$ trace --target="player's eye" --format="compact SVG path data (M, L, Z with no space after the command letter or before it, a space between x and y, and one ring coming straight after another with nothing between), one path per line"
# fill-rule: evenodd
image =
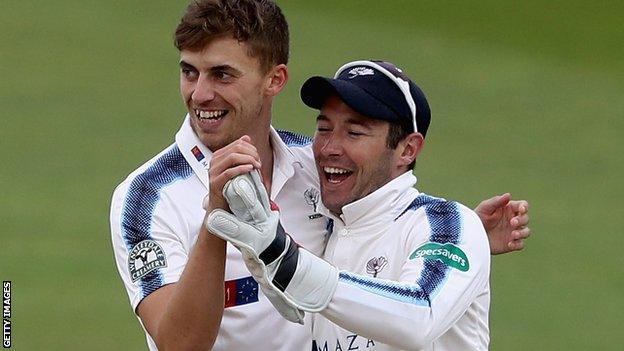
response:
M214 76L217 80L224 81L230 81L233 77L232 75L225 71L216 71L214 72Z
M187 79L192 79L196 78L197 74L196 70L189 68L181 68L181 72L183 76Z
M348 130L348 134L353 137L357 137L365 135L365 133L358 131L354 130L350 130L349 132Z
M329 132L332 130L328 127L322 126L317 126L316 131L319 133L324 133Z

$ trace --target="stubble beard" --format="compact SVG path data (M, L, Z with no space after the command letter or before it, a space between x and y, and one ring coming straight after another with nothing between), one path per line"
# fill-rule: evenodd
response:
M198 124L197 117L190 112L192 120L191 124L192 128L202 143L210 150L214 152L226 146L235 141L244 135L249 135L252 139L252 144L255 140L254 136L259 134L255 131L265 128L259 126L260 117L263 110L263 104L261 100L256 104L248 109L243 108L233 116L232 110L226 117L225 123L219 127L221 130L217 133L209 133L203 132ZM256 111L249 114L245 113L248 111Z
M385 185L392 180L391 166L392 165L390 161L392 155L389 153L382 156L381 159L374 163L378 165L368 174L358 174L357 177L356 182L353 187L346 196L345 199L339 200L334 204L330 204L330 206L326 206L333 214L338 215L342 214L342 208L347 205L363 198L369 195ZM325 199L327 190L321 189L322 200L326 203ZM361 182L365 179L365 183Z

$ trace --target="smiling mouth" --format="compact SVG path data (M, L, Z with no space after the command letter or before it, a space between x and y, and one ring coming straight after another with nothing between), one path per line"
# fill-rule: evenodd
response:
M204 110L194 109L195 116L201 121L215 121L219 120L223 118L227 115L229 111L227 110Z
M332 184L339 184L349 177L353 172L346 169L334 167L323 167L323 171L328 182Z

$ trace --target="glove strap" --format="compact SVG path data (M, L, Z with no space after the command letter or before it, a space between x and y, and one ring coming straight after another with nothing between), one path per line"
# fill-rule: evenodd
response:
M298 247L294 241L290 237L288 241L289 246L287 251L283 257L272 281L275 286L283 292L288 286L294 275L297 268L299 256L299 251Z
M287 241L286 239L287 235L280 222L278 224L275 237L273 241L269 245L258 257L267 265L271 264L280 257L283 253L286 247Z
M287 234L280 223L278 223L274 240L269 245L259 256L260 260L266 265L269 265L277 260L281 258L280 264L279 264L272 281L273 283L279 290L284 291L290 282L296 270L299 256L298 245Z

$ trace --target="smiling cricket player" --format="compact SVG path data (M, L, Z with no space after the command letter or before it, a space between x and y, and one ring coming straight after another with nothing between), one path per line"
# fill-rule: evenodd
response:
M242 251L246 264L265 293L285 318L302 323L304 311L314 312L312 350L358 349L375 350L487 350L489 341L488 331L490 252L487 236L477 214L461 204L427 195L414 188L416 180L411 170L421 150L430 120L430 109L424 94L402 71L390 63L378 61L355 61L341 67L334 78L312 77L304 85L300 93L306 105L320 110L313 145L314 156L320 180L322 204L319 211L332 219L329 239L322 260L296 244L280 226L278 211L272 211L266 192L257 174L240 175L225 186L224 194L235 216L222 210L214 210L205 222L212 232L231 242Z

